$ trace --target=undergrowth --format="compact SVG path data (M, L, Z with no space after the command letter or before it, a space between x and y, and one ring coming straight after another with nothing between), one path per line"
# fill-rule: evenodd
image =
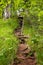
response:
M14 33L14 31L13 33L14 29L18 26L18 23L16 19L8 19L6 20L0 19L0 65L7 65L11 63L16 56L16 54L18 46L18 42L17 38Z

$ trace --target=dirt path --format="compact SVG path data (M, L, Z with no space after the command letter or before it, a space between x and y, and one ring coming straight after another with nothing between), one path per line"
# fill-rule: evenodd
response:
M29 38L28 37L23 35L21 32L22 32L21 29L22 25L20 28L19 26L16 30L15 28L15 34L18 38L20 41L20 45L19 43L17 54L17 58L14 59L14 61L13 65L36 65L36 61L35 52L32 52L30 48L30 46L29 48L25 41L25 39Z

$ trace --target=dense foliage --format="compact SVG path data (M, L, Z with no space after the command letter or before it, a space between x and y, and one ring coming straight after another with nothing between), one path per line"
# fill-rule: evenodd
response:
M14 33L13 30L18 26L17 21L17 20L10 19L3 21L5 20L0 19L0 65L8 65L9 63L13 63L10 61L14 61L13 60L16 56L16 54L18 46L18 41L14 34L12 33ZM16 27L15 25L16 23ZM13 22L12 23L12 21L13 21Z
M17 53L13 51L15 50L16 52L17 46L18 41L16 37L14 36L13 31L18 25L18 15L24 16L22 17L24 18L23 21L24 23L23 30L22 30L24 35L29 35L29 40L28 38L27 45L28 43L31 47L33 51L34 49L36 52L37 60L40 65L43 65L43 0L0 0L0 65L8 65L13 59L13 55L15 58L15 53ZM5 12L4 12L7 7L6 13L7 11L10 12L11 16L10 14L10 18L6 19L6 17L4 17ZM6 59L6 63L5 61Z

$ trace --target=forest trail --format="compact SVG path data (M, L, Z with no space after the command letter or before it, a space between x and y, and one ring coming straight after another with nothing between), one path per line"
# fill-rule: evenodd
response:
M14 61L13 65L36 65L36 61L35 52L32 52L31 54L31 48L27 45L25 40L29 37L22 34L22 29L21 31L22 27L23 26L16 28L15 30L15 34L18 38L20 41L18 47L17 56L18 57L14 59ZM30 55L29 56L29 54L30 54Z

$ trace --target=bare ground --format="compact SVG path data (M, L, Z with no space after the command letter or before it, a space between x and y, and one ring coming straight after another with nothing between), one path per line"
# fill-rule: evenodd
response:
M17 54L17 58L15 59L14 60L14 61L13 65L36 65L36 61L35 52L33 52L33 53L29 55L30 51L31 52L30 48L28 48L26 44L20 44L18 50Z

